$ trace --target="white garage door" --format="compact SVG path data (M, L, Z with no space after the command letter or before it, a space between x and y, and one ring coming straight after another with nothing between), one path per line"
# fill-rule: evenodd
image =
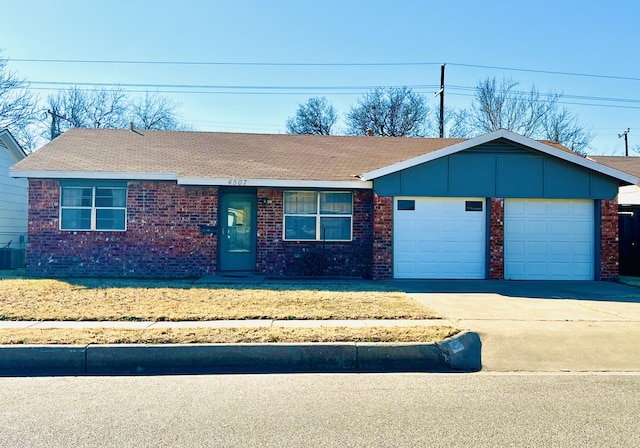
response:
M504 228L504 247L505 279L532 280L594 280L594 202L590 200L532 200L506 199L504 213L505 217Z
M439 198L397 197L394 201L394 225L393 229L394 253L394 278L437 278L460 279L485 279L486 209L484 198Z

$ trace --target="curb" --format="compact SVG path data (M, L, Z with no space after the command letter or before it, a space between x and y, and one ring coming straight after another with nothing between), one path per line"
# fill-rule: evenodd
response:
M90 345L0 345L0 376L101 375L149 375L172 374L235 373L296 373L333 372L338 373L379 372L469 372L481 370L481 342L477 333L465 332L436 344L410 343L314 343L296 344L288 343L244 344L188 344L144 345L134 344Z

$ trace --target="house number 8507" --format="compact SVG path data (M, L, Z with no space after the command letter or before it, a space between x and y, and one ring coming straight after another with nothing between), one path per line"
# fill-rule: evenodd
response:
M228 185L243 186L247 185L248 180L246 179L231 179L228 181Z

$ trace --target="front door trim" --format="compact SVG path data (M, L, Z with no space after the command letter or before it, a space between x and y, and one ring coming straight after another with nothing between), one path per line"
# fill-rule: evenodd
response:
M218 264L220 272L255 272L257 259L257 193L255 189L235 188L220 190L219 225Z

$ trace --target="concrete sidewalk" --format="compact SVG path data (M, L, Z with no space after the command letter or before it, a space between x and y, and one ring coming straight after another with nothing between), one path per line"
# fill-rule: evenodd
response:
M450 321L439 319L413 320L392 319L364 320L287 320L255 319L253 320L226 320L204 321L0 321L0 329L8 329L12 328L21 329L89 329L108 328L131 329L186 328L254 328L285 327L313 328L326 327L350 327L354 328L375 327L420 326L454 326Z
M456 327L477 332L483 341L483 370L490 371L640 371L640 288L609 282L541 282L475 281L449 282L427 281L423 282L407 282L403 289L440 315L445 317Z

